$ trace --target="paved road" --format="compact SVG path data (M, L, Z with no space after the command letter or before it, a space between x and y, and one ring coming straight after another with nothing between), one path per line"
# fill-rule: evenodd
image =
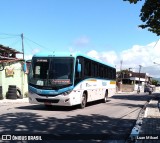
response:
M11 104L5 103L0 105L0 134L24 134L28 133L33 134L63 134L65 135L70 133L70 137L76 138L80 135L80 139L83 135L84 138L103 138L103 136L105 141L109 134L109 138L113 133L113 138L125 140L129 135L132 128L135 124L136 119L140 111L146 102L147 101L152 98L153 95L144 94L134 95L124 95L115 95L111 98L108 98L108 103L94 102L90 104L84 109L80 109L77 107L65 108L67 107L55 107L55 106L51 109L47 109L42 105L35 105L27 103L17 103ZM74 134L78 134L76 137Z

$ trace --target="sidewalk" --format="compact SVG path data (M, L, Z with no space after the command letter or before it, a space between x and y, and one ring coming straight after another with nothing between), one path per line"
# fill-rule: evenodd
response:
M160 102L159 104L160 100L160 93L159 95L152 99L149 103L146 108L145 113L141 127L139 133L139 135L138 135L136 143L160 143Z
M3 103L28 103L29 101L28 96L26 99L26 97L22 99L4 99L0 100L0 104Z
M126 95L131 94L137 94L137 91L130 92L126 92L118 91L114 94L121 94L119 95L123 94L125 95L128 94Z

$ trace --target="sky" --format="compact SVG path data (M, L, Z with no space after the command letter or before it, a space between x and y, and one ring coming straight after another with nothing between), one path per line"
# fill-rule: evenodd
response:
M141 8L145 0L143 0L136 5L122 0L11 0L0 0L1 9L0 10L0 44L13 48L19 51L22 51L22 44L21 35L23 32L24 38L24 45L25 59L30 59L36 52L54 52L52 51L60 52L64 51L73 52L79 52L111 64L116 67L117 71L120 70L121 64L122 62L122 69L127 69L131 68L132 71L139 71L139 65L142 65L141 72L145 72L154 77L160 77L160 44L159 37L155 34L150 32L146 29L142 29L137 26L143 23L142 22L139 16Z

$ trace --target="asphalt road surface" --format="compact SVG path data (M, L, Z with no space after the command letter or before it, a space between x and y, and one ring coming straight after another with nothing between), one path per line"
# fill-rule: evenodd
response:
M50 109L48 109L42 105L37 105L26 103L11 103L13 104L5 103L0 105L0 134L9 134L20 136L26 135L31 135L35 136L42 135L42 139L47 139L41 142L53 142L48 139L59 139L54 142L76 142L87 142L91 141L102 142L108 142L111 140L120 140L125 141L128 137L132 129L135 124L137 118L140 111L143 107L145 103L151 99L155 95L141 94L119 94L109 98L107 103L101 103L101 101L89 103L85 109L80 109L76 106L77 107L58 107L54 106ZM18 141L21 142L29 142L27 141Z

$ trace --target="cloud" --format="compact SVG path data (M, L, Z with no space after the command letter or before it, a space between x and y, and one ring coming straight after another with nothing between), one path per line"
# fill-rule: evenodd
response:
M91 57L96 59L100 59L100 55L101 56L96 50L92 50L86 54Z
M100 60L104 62L106 62L110 64L114 65L114 64L116 61L118 56L117 55L115 52L115 51L102 52L98 52L95 50L91 50L91 51L87 53L87 55L93 58Z
M89 43L89 38L85 36L81 36L83 37L78 38L74 41L74 45L78 47L84 47L88 45Z
M115 64L118 59L117 60L118 57L115 51L109 51L107 52L101 53L102 57L102 60L105 61L106 61L111 64L115 66Z
M125 50L120 53L120 57L123 61L125 65L126 66L130 66L134 67L135 66L142 65L144 67L150 66L154 64L152 63L156 60L157 61L158 59L160 64L160 57L158 53L160 52L160 46L159 48L160 43L158 44L154 47L155 43L154 41L153 43L151 43L147 45L143 46L137 45L135 45L131 48L127 50Z
M127 69L132 68L133 71L137 71L137 73L139 69L139 65L143 65L142 66L141 72L146 72L155 77L160 77L160 40L157 44L157 42L153 42L143 46L141 45L134 45L130 48L126 50L124 50L119 53L118 53L115 51L105 51L99 52L95 50L92 50L87 53L88 56L96 58L108 63L112 64L114 66L116 65L117 70L121 70L120 69L121 64L120 61L124 61L122 63L122 69ZM155 64L152 62L155 62L159 64Z
M36 48L32 50L32 54L36 54L36 53L40 52L40 49L38 48Z

